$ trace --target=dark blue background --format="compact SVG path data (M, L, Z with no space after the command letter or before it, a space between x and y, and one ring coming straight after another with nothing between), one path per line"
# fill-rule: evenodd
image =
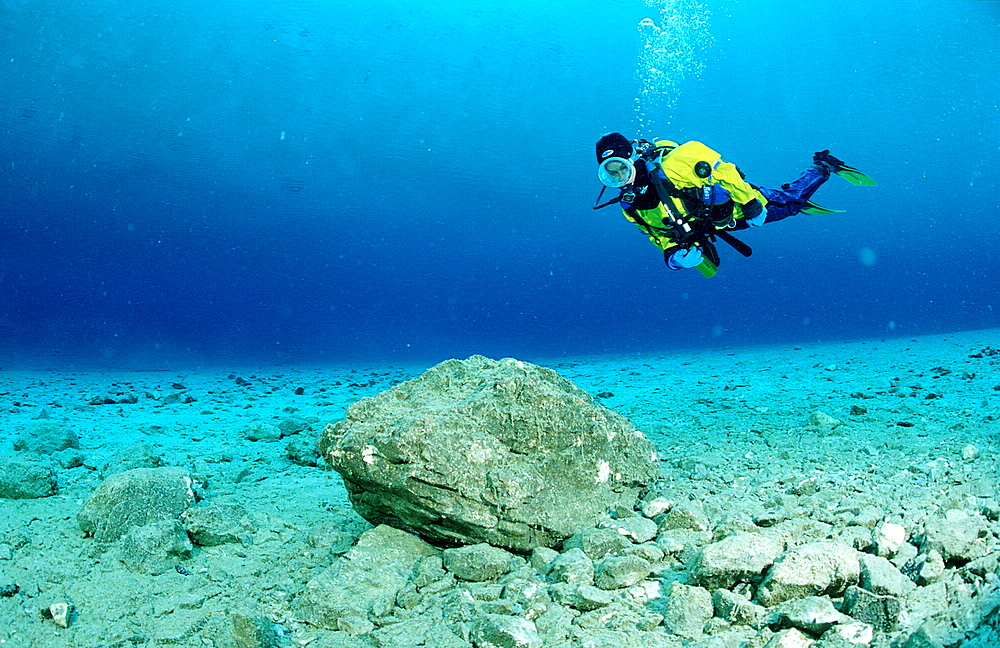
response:
M733 0L709 3L711 45L698 53L701 74L676 79L647 132L636 133L638 21L658 11L640 2L453 2L290 2L154 0L139 3L2 0L0 16L0 348L7 360L64 357L113 363L378 361L431 360L471 354L533 356L907 335L1000 326L997 301L1000 123L999 3L977 0L910 2ZM877 178L878 188L859 188L834 177L814 199L849 212L831 217L803 216L744 234L756 253L747 260L726 249L718 277L666 270L659 254L615 209L590 210L598 190L592 144L605 131L706 142L742 168L756 184L775 185L791 180L824 147ZM875 264L861 263L863 249L874 251Z

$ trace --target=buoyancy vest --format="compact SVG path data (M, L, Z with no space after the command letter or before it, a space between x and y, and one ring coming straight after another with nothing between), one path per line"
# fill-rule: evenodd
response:
M768 202L760 191L745 181L740 171L734 164L723 161L718 153L700 142L689 141L664 153L658 163L665 177L671 203L670 208L676 214L694 223L705 217L706 193L722 188L732 200L732 214L737 219L743 219L742 205L756 199L764 207ZM637 225L663 251L681 246L675 233L674 218L660 200L651 201L646 195L644 200L636 200L634 205L624 210L626 218ZM666 142L657 142L658 147Z

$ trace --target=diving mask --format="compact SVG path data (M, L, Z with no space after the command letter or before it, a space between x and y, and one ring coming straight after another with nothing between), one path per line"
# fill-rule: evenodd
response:
M630 160L620 157L609 157L600 163L598 171L598 177L605 186L611 188L620 188L633 182L636 175L636 170L634 165Z

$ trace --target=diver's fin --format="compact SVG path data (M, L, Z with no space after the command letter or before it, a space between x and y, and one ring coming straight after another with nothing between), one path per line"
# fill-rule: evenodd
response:
M814 153L813 160L815 164L819 165L840 176L849 182L856 185L863 186L876 186L876 182L866 174L855 168L848 166L840 159L830 154L829 148L825 150Z
M808 200L805 207L801 211L802 213L812 215L825 215L839 213L845 213L845 210L839 210L827 208Z
M866 174L859 170L849 166L843 165L833 171L838 175L854 185L863 186L877 186L876 181Z

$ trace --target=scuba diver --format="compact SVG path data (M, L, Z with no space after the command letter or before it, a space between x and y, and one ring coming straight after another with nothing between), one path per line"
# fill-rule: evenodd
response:
M664 140L652 143L643 139L632 141L617 132L604 135L597 143L598 176L604 185L593 209L599 209L619 202L627 219L638 226L663 253L666 264L673 270L696 267L705 277L713 277L721 263L714 241L720 239L748 258L753 250L729 232L779 221L801 212L809 214L830 214L843 212L820 206L809 199L833 172L855 185L875 186L876 182L860 171L847 165L826 150L814 153L813 164L795 180L776 189L756 186L745 181L745 176L734 164L723 161L718 153L696 140L681 144ZM606 188L619 189L620 195L607 202L598 204Z

